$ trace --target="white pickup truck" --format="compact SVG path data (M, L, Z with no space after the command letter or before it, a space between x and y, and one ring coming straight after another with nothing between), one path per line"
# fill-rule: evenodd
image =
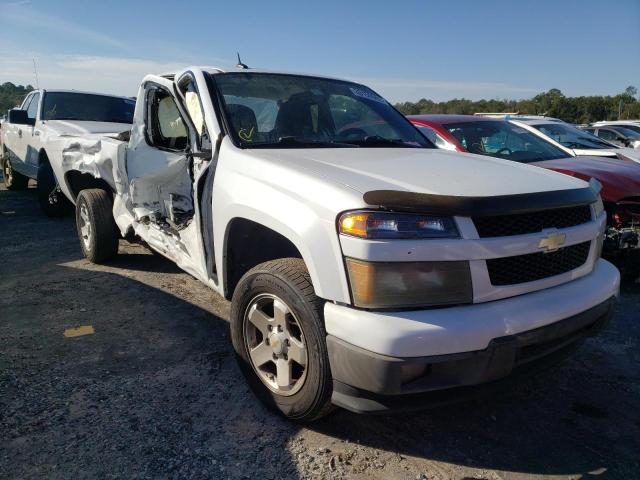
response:
M2 137L2 168L5 185L10 189L17 190L27 188L29 178L37 180L38 198L43 211L50 216L59 216L64 214L68 204L60 193L57 180L61 175L62 159L61 150L67 142L67 137L81 135L104 135L130 129L136 101L130 98L84 92L56 90L34 90L27 95L19 108L10 110L7 121L3 122L0 132Z
M119 237L141 240L231 301L231 334L241 369L256 396L289 418L307 422L325 414L334 404L356 412L375 412L418 407L461 398L477 386L527 371L562 357L585 337L598 331L610 317L619 287L619 271L600 257L605 218L598 185L529 165L435 149L399 112L373 91L361 84L320 77L259 71L193 67L176 73L145 77L140 87L130 139L74 137L63 150L62 189L76 205L77 228L83 253L93 262L103 262L117 254Z

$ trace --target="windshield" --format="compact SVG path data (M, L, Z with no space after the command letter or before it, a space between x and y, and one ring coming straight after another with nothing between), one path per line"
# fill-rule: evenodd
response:
M135 100L126 98L101 95L67 92L53 92L45 94L42 114L44 120L69 120L125 123L132 124L135 106Z
M625 126L624 127L615 125L617 126L610 126L610 129L611 128L618 132L627 137L635 140L640 139L640 133L637 132Z
M631 130L639 134L640 134L640 125L638 125L632 124L634 125L628 124L626 124L622 126L622 127L627 130Z
M374 148L379 147L402 148L435 148L432 144L411 125L404 117L373 91L361 85L342 81L295 75L244 72L240 73L214 74L209 77L215 84L222 99L222 105L234 142L242 148L353 148L357 147Z
M496 157L525 163L563 158L568 156L565 152L523 128L512 124L507 121L476 121L443 125L448 130L468 152Z
M550 124L534 125L532 126L567 148L578 149L608 149L615 148L610 144L587 132L566 124L554 123Z

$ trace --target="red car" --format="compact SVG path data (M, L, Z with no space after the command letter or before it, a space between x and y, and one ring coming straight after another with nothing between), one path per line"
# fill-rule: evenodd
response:
M571 157L564 151L525 129L506 120L478 116L460 115L415 115L407 117L424 135L440 148L483 155L532 164L586 180L594 178L602 184L601 196L608 215L608 226L603 245L603 255L615 263L627 278L636 278L640 272L640 165L632 161L612 158L583 156Z

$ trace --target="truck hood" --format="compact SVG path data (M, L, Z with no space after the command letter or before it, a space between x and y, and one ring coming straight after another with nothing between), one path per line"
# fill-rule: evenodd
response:
M281 163L291 169L308 171L349 187L363 194L373 190L394 190L450 196L495 196L581 188L588 187L583 181L533 166L489 157L453 152L437 149L385 148L359 148L319 149L254 149L246 152L263 160Z
M43 122L43 126L51 135L66 135L75 136L91 134L117 134L126 131L131 130L132 124L122 123L87 121L55 120L48 120Z
M535 162L535 165L586 180L594 178L602 184L601 195L604 201L616 202L625 197L640 196L640 167L636 162L614 158L586 156L579 156L562 159Z

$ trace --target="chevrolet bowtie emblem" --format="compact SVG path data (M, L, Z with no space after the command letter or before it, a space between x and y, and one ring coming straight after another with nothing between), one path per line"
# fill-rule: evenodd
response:
M553 232L548 234L538 242L538 248L545 250L545 253L552 252L558 250L565 242L566 236L567 235L563 233Z

